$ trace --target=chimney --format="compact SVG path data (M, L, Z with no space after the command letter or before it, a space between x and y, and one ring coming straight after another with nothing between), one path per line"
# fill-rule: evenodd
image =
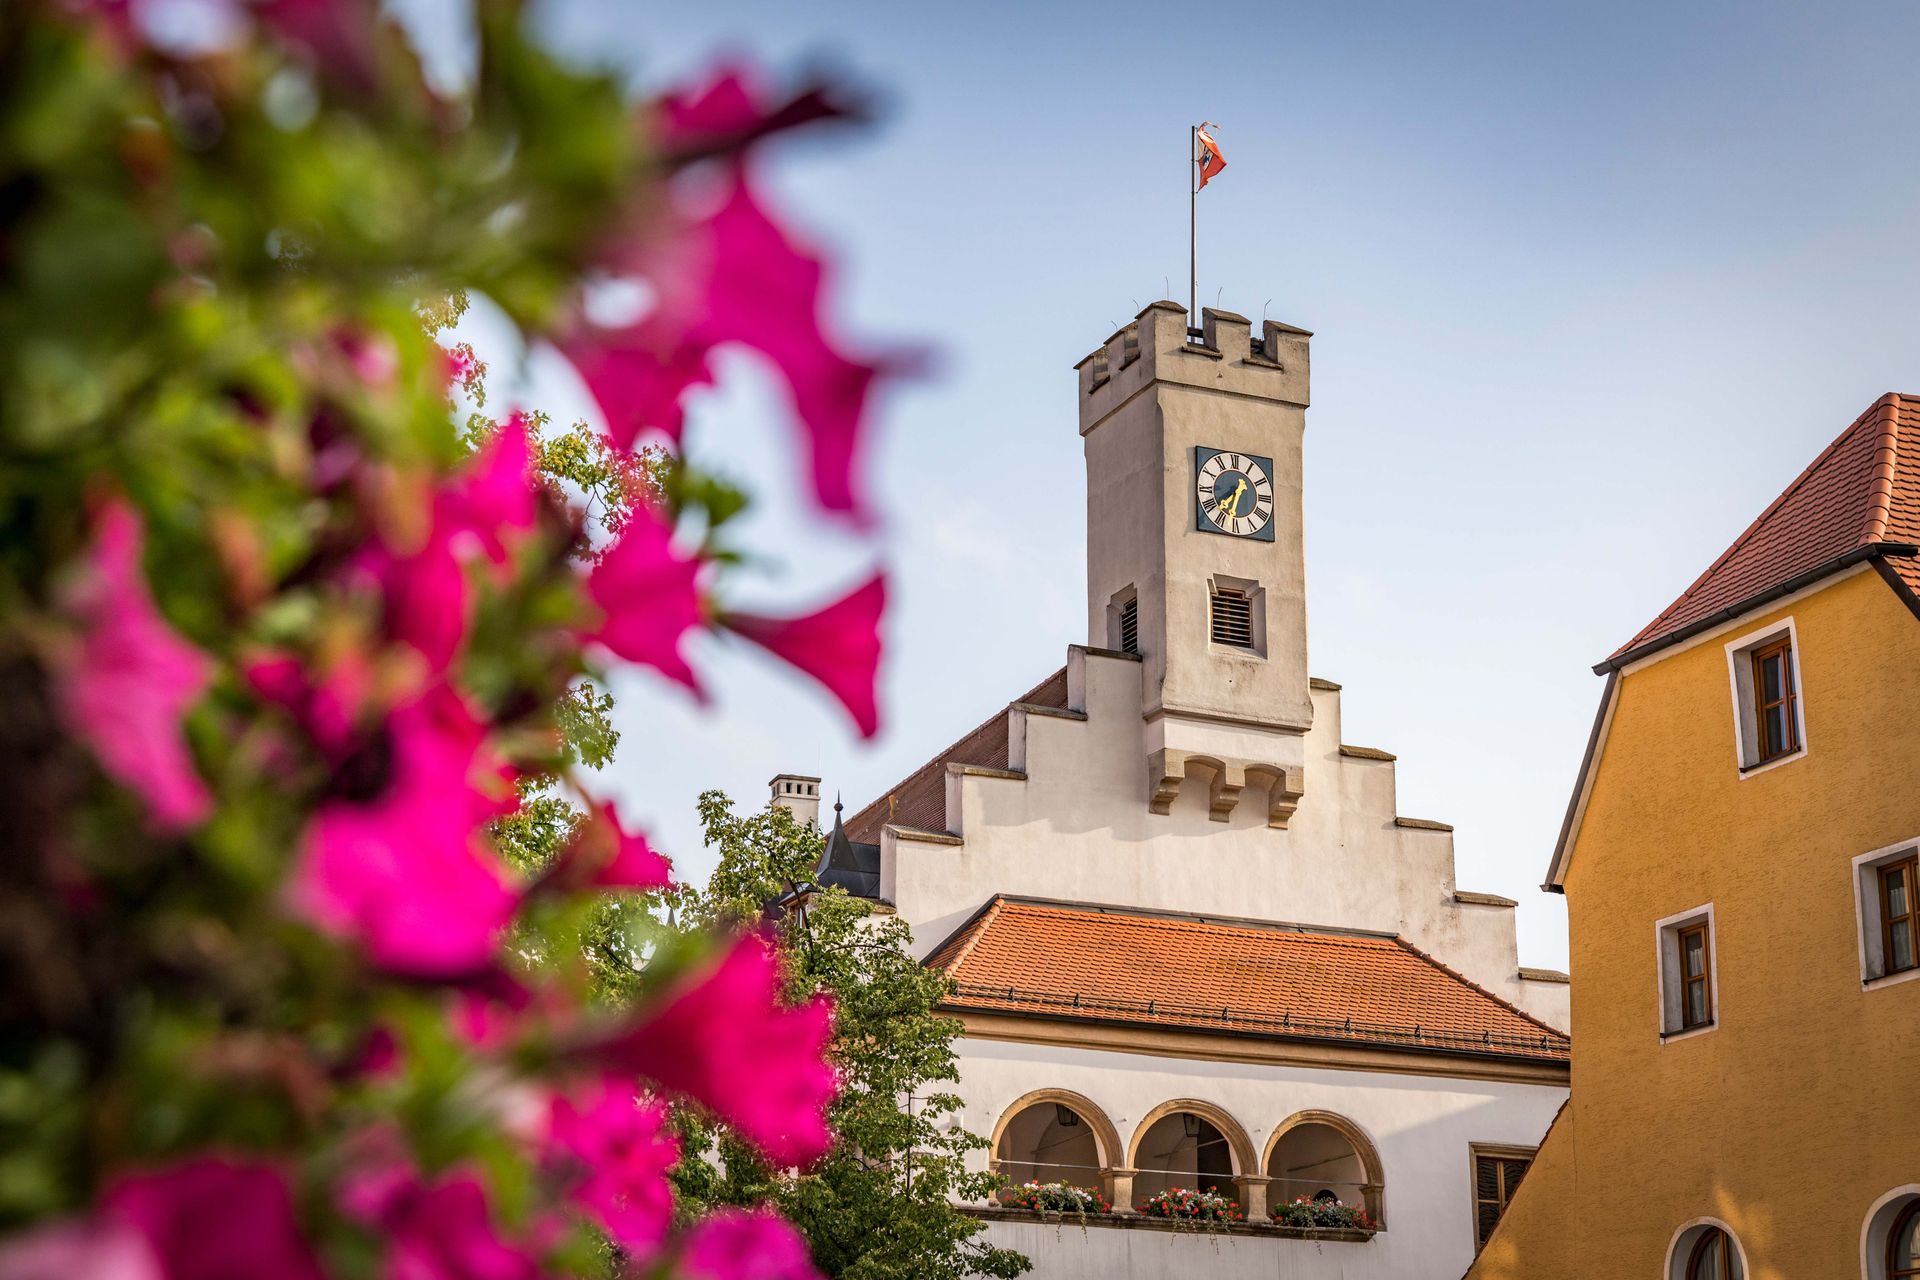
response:
M820 802L820 778L800 775L782 774L770 779L771 803L787 809L800 824L818 826Z

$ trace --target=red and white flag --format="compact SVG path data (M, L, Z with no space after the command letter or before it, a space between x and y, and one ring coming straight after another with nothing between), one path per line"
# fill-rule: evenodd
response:
M1218 144L1208 132L1209 128L1218 126L1209 122L1196 128L1196 151L1195 162L1198 169L1198 184L1196 191L1205 187L1210 179L1218 175L1226 166L1226 162Z

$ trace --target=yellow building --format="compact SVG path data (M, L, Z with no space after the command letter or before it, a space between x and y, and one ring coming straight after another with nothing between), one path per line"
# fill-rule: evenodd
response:
M1915 851L1920 845L1920 455L1920 398L1886 395L1853 423L1676 602L1598 668L1608 683L1545 886L1568 896L1575 1026L1570 1097L1518 1184L1479 1187L1484 1223L1502 1214L1468 1275L1473 1280L1881 1280L1920 1274L1920 937L1915 935Z

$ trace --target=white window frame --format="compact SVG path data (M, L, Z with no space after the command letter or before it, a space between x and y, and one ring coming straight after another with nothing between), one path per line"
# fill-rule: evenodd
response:
M1882 867L1902 860L1920 848L1919 836L1855 857L1851 863L1856 911L1858 952L1863 990L1876 990L1882 987L1895 986L1920 977L1920 966L1888 975L1884 952L1883 903L1880 891L1879 872Z
M1735 759L1742 780L1803 758L1808 751L1801 648L1792 616L1726 643L1725 648L1728 663L1735 736ZM1794 751L1764 762L1759 759L1759 730L1751 656L1753 651L1786 637L1792 652L1793 705L1797 746Z
M1713 903L1709 903L1663 918L1655 924L1657 983L1657 1025L1661 1042L1668 1045L1718 1030L1723 1021L1718 980L1719 943ZM1682 1004L1684 990L1679 942L1679 931L1703 922L1707 925L1708 951L1708 984L1711 1002L1711 1019L1705 1026L1682 1029Z
M1885 1280L1889 1238L1895 1221L1920 1195L1920 1183L1913 1183L1889 1191L1878 1198L1868 1212L1862 1224L1861 1241L1861 1280Z
M1726 1235L1739 1258L1742 1275L1749 1280L1754 1280L1754 1273L1740 1237L1725 1221L1711 1217L1699 1217L1681 1225L1670 1240L1666 1262L1662 1273L1666 1280L1685 1280L1685 1274L1693 1249L1708 1230L1717 1229Z

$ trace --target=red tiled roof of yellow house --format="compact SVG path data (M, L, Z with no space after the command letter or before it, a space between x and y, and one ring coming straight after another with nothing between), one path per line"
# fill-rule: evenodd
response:
M1920 397L1888 392L1842 432L1678 599L1595 669L1605 672L1745 610L1766 594L1855 562L1881 556L1909 593L1920 597L1920 563L1913 550L1920 542Z

